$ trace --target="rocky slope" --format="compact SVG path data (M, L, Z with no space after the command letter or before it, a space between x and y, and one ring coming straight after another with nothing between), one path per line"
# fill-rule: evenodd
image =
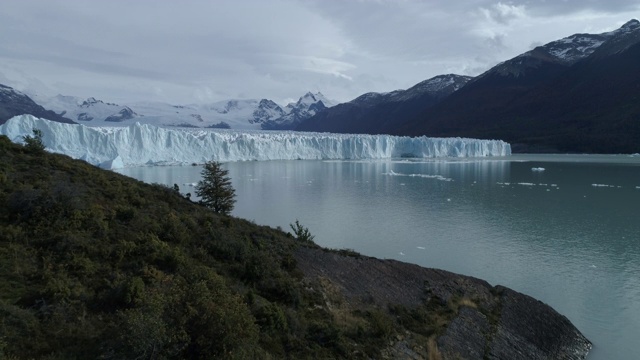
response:
M492 287L485 281L436 269L429 269L392 260L381 260L353 254L341 255L321 249L301 248L296 251L295 256L304 275L319 282L327 294L326 305L337 316L347 310L371 306L388 308L391 313L399 318L406 316L406 310L414 316L422 310L426 312L442 312L443 320L449 324L440 332L435 330L430 336L434 339L430 351L436 349L444 359L585 359L592 345L567 319L548 306L530 297L501 286ZM387 344L386 353L390 358L428 359L429 346L423 334L415 333L409 329L405 334L396 337Z

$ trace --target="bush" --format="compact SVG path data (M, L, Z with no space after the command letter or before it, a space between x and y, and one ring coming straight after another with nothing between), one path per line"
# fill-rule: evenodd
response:
M297 239L304 242L313 242L314 237L307 228L300 224L298 220L296 220L294 224L289 224L292 229Z
M27 135L23 136L23 140L25 144L25 148L31 152L35 153L44 151L45 147L42 140L43 134L41 130L37 129L33 129L33 136Z

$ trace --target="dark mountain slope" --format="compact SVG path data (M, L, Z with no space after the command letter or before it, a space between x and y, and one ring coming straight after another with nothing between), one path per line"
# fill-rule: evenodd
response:
M52 111L44 109L43 107L37 104L28 96L7 86L0 84L0 124L2 124L12 117L25 114L30 114L37 117L59 122L68 123L75 123L72 120L59 115Z
M365 133L372 134L387 133L398 125L397 121L408 116L417 115L423 110L437 103L466 84L472 78L451 74L438 76L424 81L406 90L399 90L388 93L371 93L365 94L349 102L340 104L321 112L301 123L296 129L300 131L313 131L343 133Z
M640 42L620 53L602 56L598 53L573 67L555 81L535 89L508 107L503 124L513 132L514 142L520 142L526 145L541 143L563 152L630 153L640 152L640 62ZM519 122L530 123L528 127L521 130Z
M482 138L498 138L512 143L514 152L537 151L627 153L640 151L640 144L637 143L640 111L639 93L640 75L639 35L638 23L633 21L625 25L630 31L618 31L587 57L569 66L551 61L541 62L538 66L527 70L524 76L503 75L491 70L442 102L397 129L392 133L414 135L427 134L431 136L464 136Z

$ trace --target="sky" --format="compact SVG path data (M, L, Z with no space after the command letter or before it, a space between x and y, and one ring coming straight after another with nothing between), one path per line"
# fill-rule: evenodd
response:
M0 15L0 83L37 96L69 95L125 104L140 101L159 101L174 104L209 103L231 99L270 99L283 105L296 100L308 91L321 92L328 98L340 102L348 101L366 92L384 92L406 88L434 76L451 73L476 76L497 64L545 43L577 33L599 33L616 29L631 19L640 19L640 0L541 0L505 1L471 0L103 0L3 0Z

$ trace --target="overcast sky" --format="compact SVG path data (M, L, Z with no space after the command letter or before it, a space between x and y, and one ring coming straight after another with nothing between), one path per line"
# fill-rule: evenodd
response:
M174 104L205 103L235 98L268 98L282 104L296 99L308 91L319 91L332 100L347 101L369 91L383 92L409 87L421 81L440 74L452 73L475 76L496 64L542 44L579 32L596 33L613 30L633 18L640 19L640 0L541 0L519 1L457 0L207 0L126 0L3 0L0 15L0 82L20 90L47 95L62 94L96 98L111 102L125 103L143 100L168 102Z

